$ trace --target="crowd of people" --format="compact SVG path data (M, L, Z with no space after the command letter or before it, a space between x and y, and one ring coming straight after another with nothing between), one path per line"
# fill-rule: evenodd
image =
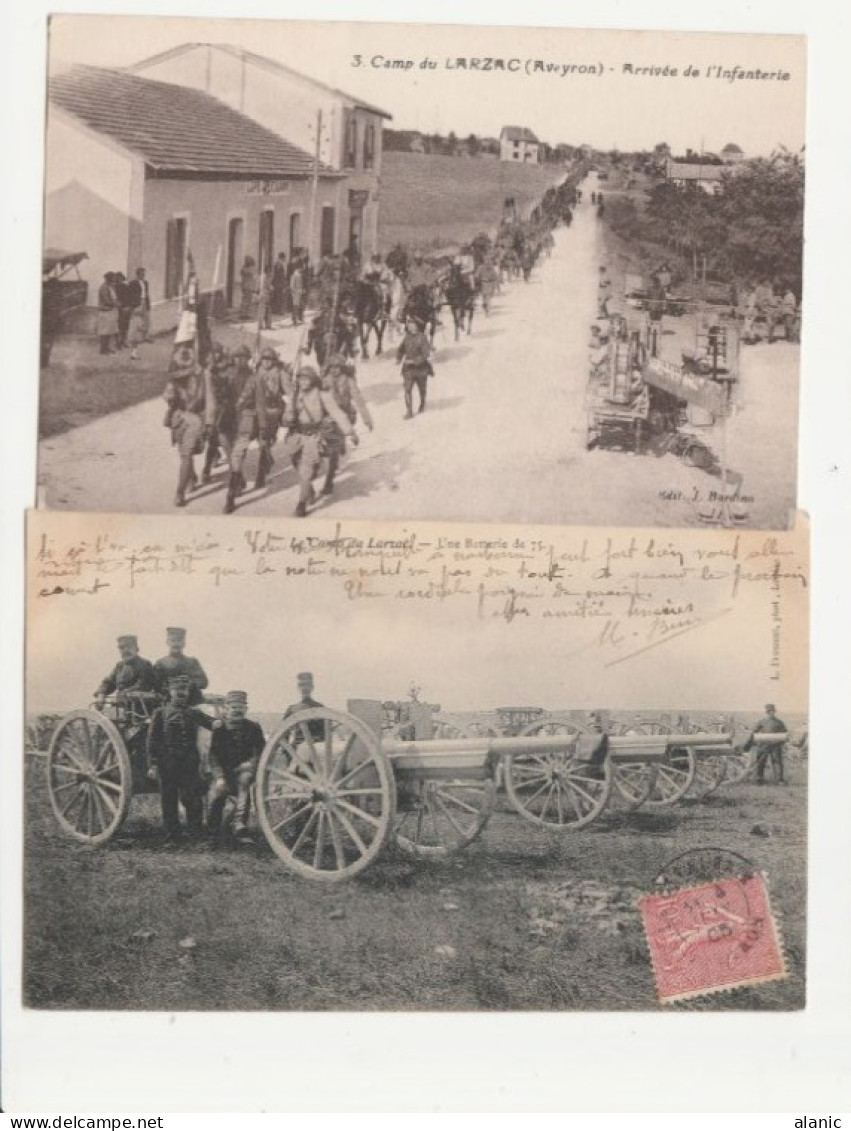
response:
M225 829L225 810L230 809L230 830L238 843L252 843L249 828L251 792L266 739L261 725L248 718L248 696L244 690L231 690L222 697L213 716L203 709L208 678L198 659L185 655L186 630L178 626L166 629L167 654L152 664L140 655L137 636L126 633L118 638L119 661L95 690L95 702L101 709L110 695L120 703L144 695L157 701L146 729L139 727L126 736L137 773L159 787L165 846L180 844L185 833L180 818L181 805L185 814L185 832L194 839L207 834L216 842ZM282 714L284 719L305 710L323 706L313 698L313 676L307 671L297 675L299 698ZM208 748L204 750L198 740L202 729L211 733Z
M149 289L145 268L140 266L136 269L133 279L128 280L122 272L107 272L98 292L97 333L101 355L112 354L120 350L130 349L129 361L138 361L138 347L144 342L150 342L151 323L150 319L151 305Z

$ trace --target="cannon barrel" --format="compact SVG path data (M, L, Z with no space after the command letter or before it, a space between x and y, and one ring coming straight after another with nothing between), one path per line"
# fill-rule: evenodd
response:
M397 776L481 776L500 758L507 755L518 756L534 754L567 754L577 751L580 758L587 758L599 737L593 734L565 735L558 734L549 736L484 737L467 739L384 742L383 750L390 758ZM644 763L665 762L669 749L686 746L693 748L697 757L732 752L732 736L724 733L673 734L609 736L609 757L613 762Z

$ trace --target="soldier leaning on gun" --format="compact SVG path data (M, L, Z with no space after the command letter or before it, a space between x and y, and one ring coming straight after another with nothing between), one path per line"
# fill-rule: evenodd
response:
M213 720L190 704L191 682L184 674L170 677L168 685L169 701L154 711L147 736L148 777L159 782L166 844L176 844L183 838L178 805L184 806L187 830L193 838L202 834L204 784L201 776L198 743L199 728L213 730Z
M120 659L112 670L100 683L95 693L95 700L102 702L105 697L114 693L133 692L156 692L158 685L157 677L152 664L140 656L137 637L129 634L117 637Z

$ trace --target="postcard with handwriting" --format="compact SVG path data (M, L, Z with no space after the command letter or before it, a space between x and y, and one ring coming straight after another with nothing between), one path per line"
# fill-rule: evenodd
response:
M787 529L795 510L805 162L805 42L803 37L416 25L207 20L61 15L51 19L46 157L39 469L40 504L52 509L300 518L313 521L362 519Z
M790 1010L805 1004L809 532L803 515L789 532L616 529L313 521L33 513L29 519L24 1000L41 1010Z

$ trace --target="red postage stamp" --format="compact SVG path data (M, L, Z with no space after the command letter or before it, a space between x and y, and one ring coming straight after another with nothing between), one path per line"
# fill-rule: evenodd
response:
M771 911L766 884L763 875L755 874L743 878L719 880L670 893L646 895L639 902L654 969L660 1003L669 1003L715 992L782 979L787 973L779 931Z

